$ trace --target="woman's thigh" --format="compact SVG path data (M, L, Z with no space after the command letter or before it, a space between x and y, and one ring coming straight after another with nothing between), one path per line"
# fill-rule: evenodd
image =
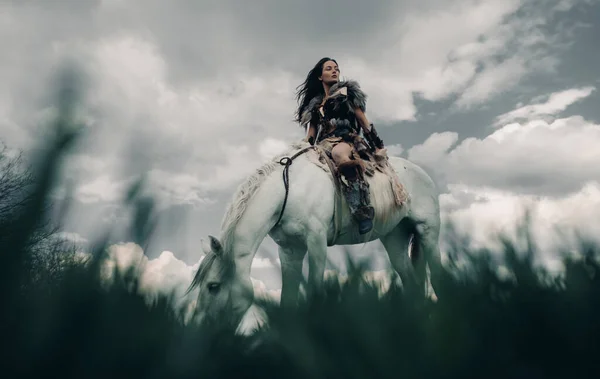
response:
M341 163L351 159L353 147L349 144L345 142L340 142L333 147L331 151L332 159L337 163Z

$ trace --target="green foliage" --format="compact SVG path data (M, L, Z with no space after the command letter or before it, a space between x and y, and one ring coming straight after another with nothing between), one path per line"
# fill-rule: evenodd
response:
M443 279L445 294L437 300L416 298L394 285L382 296L373 285L362 280L362 267L354 267L346 282L328 281L325 291L302 301L298 307L283 309L273 302L262 301L270 322L251 336L239 336L227 325L197 325L184 320L185 306L177 306L173 296L162 295L149 302L141 291L135 269L114 272L113 281L103 281L100 271L108 244L101 240L96 243L89 261L76 261L73 255L60 255L56 245L48 247L53 253L34 260L33 237L39 234L49 193L60 170L60 163L78 134L71 117L77 96L65 89L61 98L55 140L42 152L32 183L27 188L27 202L15 212L5 212L0 221L0 288L1 376L5 378L21 377L104 378L113 376L155 378L227 377L352 378L545 378L590 377L596 373L594 361L598 355L600 290L596 245L584 246L582 259L565 258L565 276L552 278L532 266L532 251L518 251L507 242L505 249L505 259L512 276L498 276L495 262L484 252L471 252L457 245L453 255L469 258L469 264L463 269L451 264ZM150 237L155 220L151 201L140 196L139 183L125 197L125 206L132 207L136 216L131 228L142 242Z

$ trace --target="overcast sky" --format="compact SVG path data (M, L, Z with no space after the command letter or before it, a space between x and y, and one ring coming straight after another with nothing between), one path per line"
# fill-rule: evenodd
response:
M291 121L295 107L294 92L312 66L324 55L338 59L343 77L358 80L369 97L367 117L376 125L391 154L407 157L426 168L440 185L444 220L457 221L460 230L472 232L476 243L487 243L498 225L509 228L522 213L522 204L537 204L536 221L545 242L552 228L576 228L584 233L597 232L600 207L600 97L599 0L475 0L365 1L353 0L257 1L58 0L54 1L0 1L0 137L11 148L28 149L42 137L50 83L55 72L65 57L76 58L90 75L85 106L89 130L68 166L66 179L76 182L75 203L64 230L75 238L90 240L103 229L124 223L118 204L123 190L139 173L147 173L159 200L161 223L146 254L150 260L189 269L202 257L198 241L209 234L217 235L224 209L235 188L245 176L287 144L302 137L301 129ZM258 260L254 275L272 288L279 286L279 273L266 261ZM380 250L380 243L354 247L358 256ZM266 257L274 244L266 241L258 257ZM379 251L378 267L387 264Z

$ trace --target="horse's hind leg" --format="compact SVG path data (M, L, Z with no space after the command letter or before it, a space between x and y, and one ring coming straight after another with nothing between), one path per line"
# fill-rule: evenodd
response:
M387 252L391 265L401 278L404 289L412 289L416 288L418 282L417 277L413 268L409 254L409 249L411 237L413 233L412 225L409 222L405 221L399 224L388 234L380 238L383 245Z
M432 223L417 223L415 226L415 245L417 256L415 262L415 267L419 283L423 285L423 292L425 289L426 279L426 264L430 268L431 284L437 296L440 297L440 292L444 290L441 287L441 281L444 274L443 267L441 261L441 255L439 245L440 228L439 223L434 222Z

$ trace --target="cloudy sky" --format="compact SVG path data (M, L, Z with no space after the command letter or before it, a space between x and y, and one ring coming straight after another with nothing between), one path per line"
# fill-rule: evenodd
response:
M154 263L166 262L189 270L201 259L200 238L217 233L225 207L239 182L256 167L291 142L302 137L301 129L291 121L295 107L294 92L309 70L323 55L337 58L344 77L358 80L369 97L367 117L375 123L391 154L407 157L426 168L440 185L444 220L457 222L457 229L473 234L475 244L490 244L489 233L513 226L527 204L536 206L534 216L540 238L550 248L556 245L554 229L592 234L598 230L597 214L600 210L600 143L599 70L600 0L446 0L396 1L320 0L291 1L271 0L241 1L71 0L36 1L0 1L0 137L9 147L26 150L43 138L51 79L65 57L78 60L89 75L85 111L88 131L68 165L64 180L75 183L74 204L64 231L75 238L89 240L108 227L118 230L127 218L119 204L123 191L141 172L146 174L159 203L160 224L145 254ZM279 286L279 272L265 259L258 259L253 274L271 288ZM387 263L378 243L352 248L357 255L376 254L378 270ZM272 241L265 242L257 258L266 258L273 249ZM124 234L113 242L133 242ZM334 260L340 249L331 249Z

